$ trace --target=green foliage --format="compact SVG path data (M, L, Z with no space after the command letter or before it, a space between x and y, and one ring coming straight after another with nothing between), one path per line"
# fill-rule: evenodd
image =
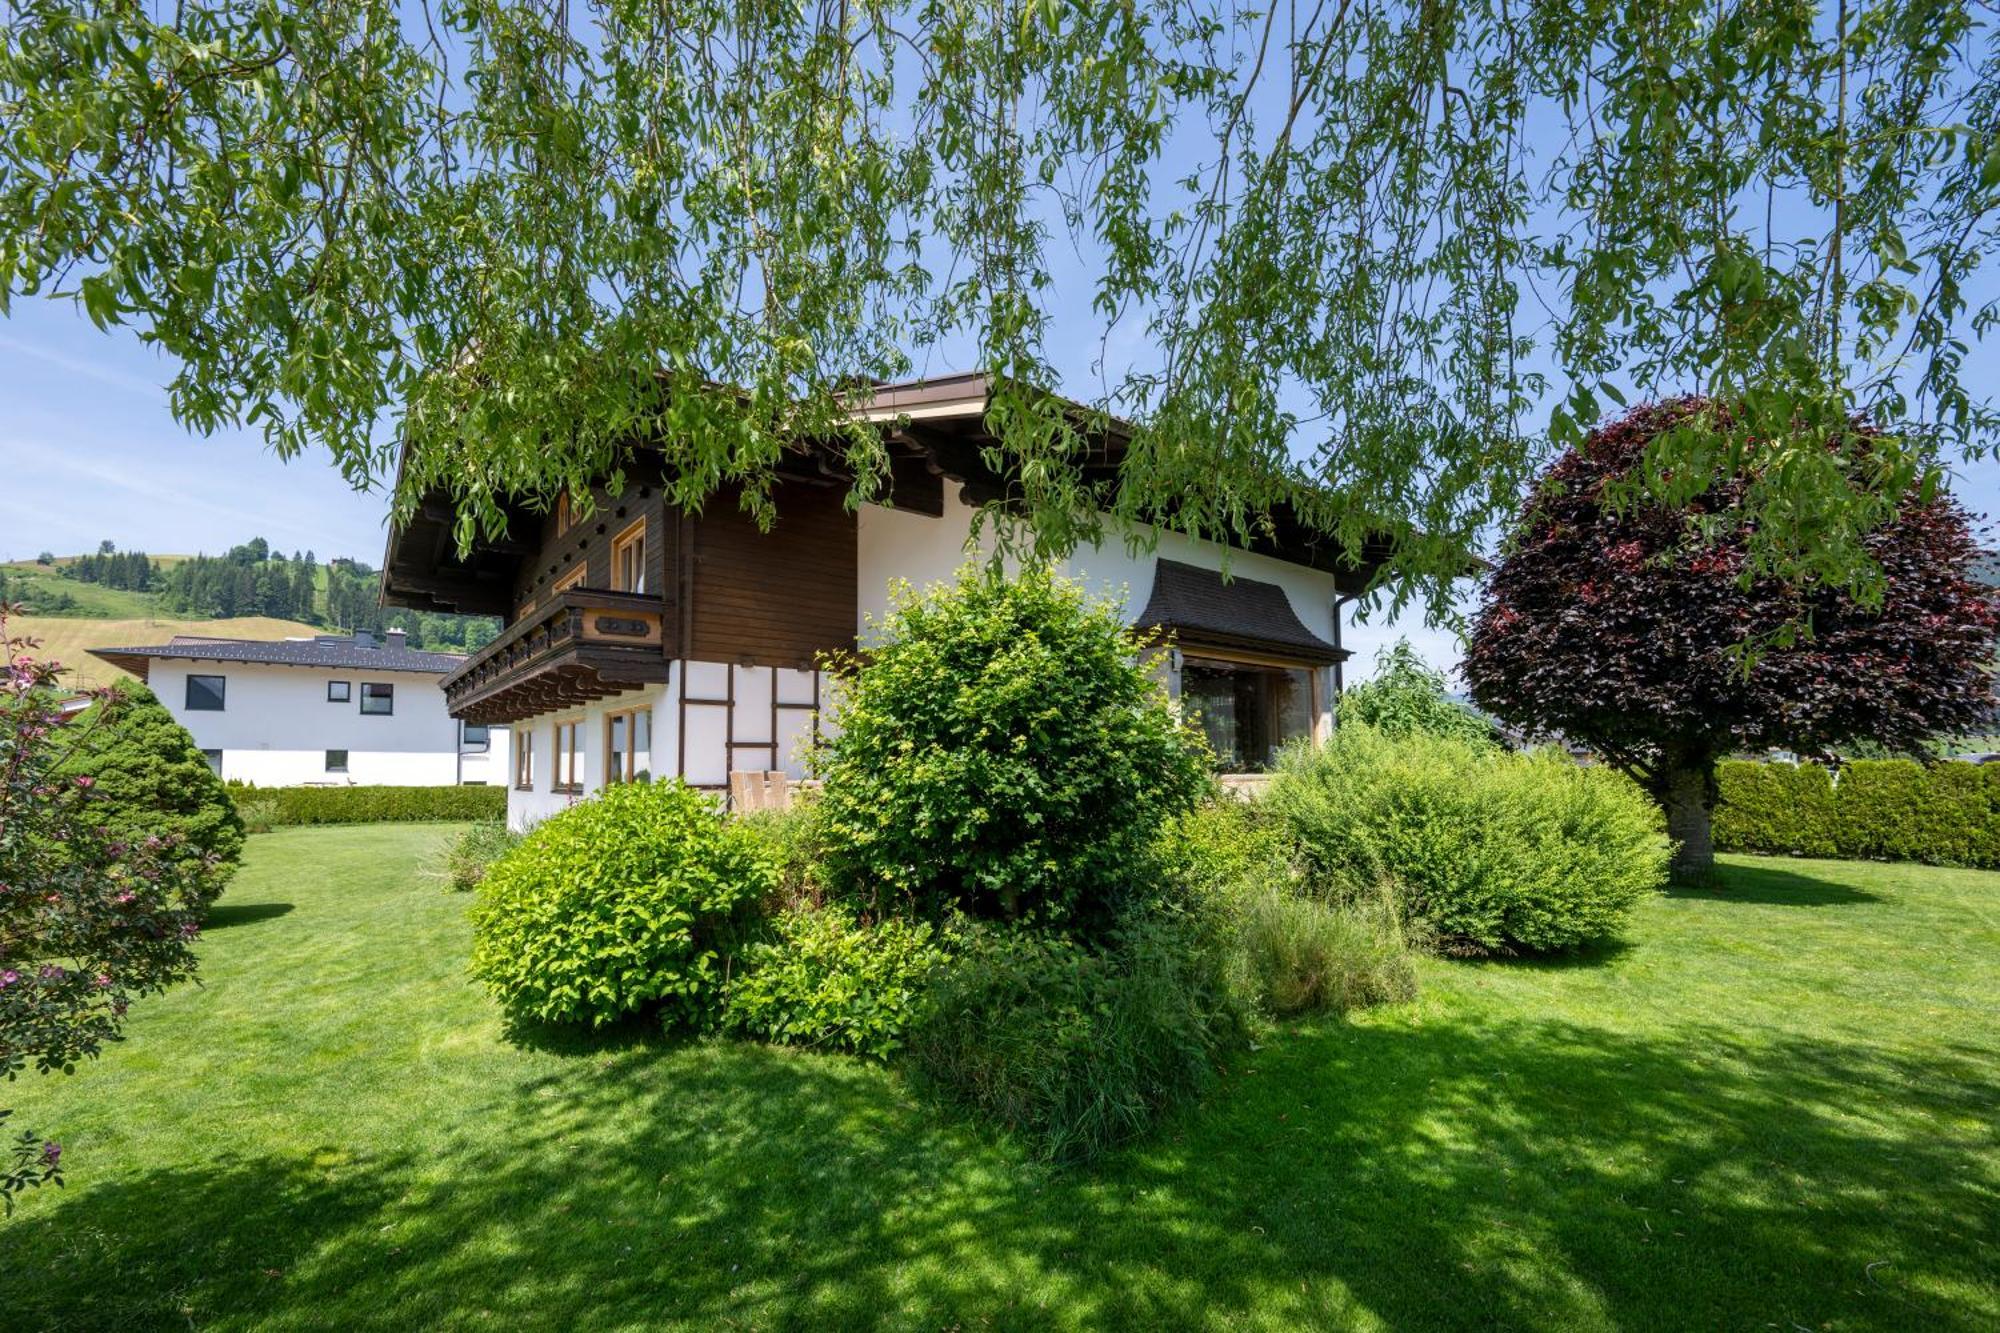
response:
M732 1030L773 1042L842 1050L883 1060L900 1050L928 979L945 958L943 937L933 925L891 917L873 925L861 924L846 906L833 905L822 908L792 908L773 920L774 939L752 945L740 955L728 985L724 1025Z
M510 830L503 821L486 821L472 825L454 838L444 851L437 874L451 891L468 892L477 889L492 866L520 840L520 835Z
M538 824L489 870L474 902L472 972L517 1020L600 1025L630 1013L657 1008L670 1027L711 1029L721 1014L726 970L762 900L774 888L777 870L758 840L724 818L708 795L677 781L618 784Z
M1338 702L1339 722L1365 724L1391 737L1404 737L1419 732L1489 744L1496 737L1492 725L1449 697L1444 676L1427 664L1404 638L1378 652L1375 677L1345 688Z
M1067 1163L1084 1161L1149 1130L1166 1111L1190 1101L1212 1082L1217 1055L1242 1039L1245 1019L1226 979L1226 962L1182 928L1155 921L1122 931L1114 947L1097 952L1064 937L993 927L975 930L934 979L922 1015L909 1033L910 1067L923 1086L1017 1136L1041 1159Z
M1414 999L1418 989L1414 964L1395 905L1386 897L1373 904L1337 905L1303 894L1268 888L1245 899L1237 946L1247 993L1261 1011L1279 1017L1318 1012L1335 1012Z
M1927 766L1908 759L1849 760L1836 778L1818 766L1731 760L1718 766L1719 797L1715 819L1717 846L1727 850L1920 862L1929 864L2000 868L2000 765L1943 762Z
M249 799L238 794L234 799L245 833L268 833L277 825L278 803L271 799Z
M1088 598L1076 583L1039 571L1008 578L974 567L922 600L902 585L892 615L863 665L844 686L837 733L826 741L817 762L826 784L820 803L828 872L838 889L874 904L938 919L951 911L1089 930L1106 926L1160 824L1210 790L1205 751L1197 735L1176 718L1159 686L1136 661L1137 646L1113 605Z
M744 831L763 842L778 871L778 897L781 905L820 904L825 897L821 862L824 852L824 834L818 801L803 797L783 810L761 810L736 816Z
M505 818L506 790L499 786L473 785L417 787L389 786L286 787L265 788L231 782L227 789L240 808L248 802L261 806L268 824L277 826L398 821L491 821Z
M1394 885L1405 914L1448 948L1470 952L1566 950L1616 932L1639 897L1664 882L1669 848L1654 807L1632 782L1608 768L1580 766L1553 749L1515 754L1421 733L1396 741L1364 726L1343 726L1325 747L1289 751L1265 799L1298 839L1312 867L1350 896L1371 892L1385 880Z
M62 768L65 775L90 777L101 798L97 816L113 836L128 841L172 837L176 843L170 857L185 864L203 908L219 896L236 868L243 844L244 826L234 802L192 739L145 685L134 682L120 688L121 700L98 724L106 705L94 703L81 718L85 739L72 752Z

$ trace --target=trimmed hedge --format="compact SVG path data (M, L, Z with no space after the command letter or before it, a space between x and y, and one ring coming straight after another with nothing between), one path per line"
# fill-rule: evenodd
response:
M233 782L227 789L239 807L252 802L269 807L268 818L272 825L313 825L382 822L477 821L505 820L507 793L502 786L363 786L262 788Z
M1714 839L1719 850L1856 859L1898 860L1940 865L2000 868L2000 766L1945 762L1929 766L1905 759L1848 761L1836 780L1821 766L1729 760L1718 766L1719 797L1714 814Z

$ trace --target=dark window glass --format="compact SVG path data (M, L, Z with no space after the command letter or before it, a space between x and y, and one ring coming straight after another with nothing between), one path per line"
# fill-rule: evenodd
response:
M469 751L487 751L490 743L490 734L488 725L464 724L462 730L462 747Z
M393 685L384 683L368 683L364 682L361 687L360 713L386 715L393 713Z
M1311 733L1310 675L1306 668L1279 668L1191 658L1184 661L1181 689L1183 709L1202 729L1217 757L1218 767L1225 772L1256 772L1270 768L1282 743Z
M344 749L334 750L325 751L325 767L327 772L338 772L345 773L348 769L348 751Z
M223 711L225 707L226 677L218 675L189 675L186 679L185 708L190 711Z
M223 753L220 749L204 749L202 754L209 767L217 776L221 776Z
M327 684L327 701L344 703L350 701L351 695L351 682L344 680L329 680Z

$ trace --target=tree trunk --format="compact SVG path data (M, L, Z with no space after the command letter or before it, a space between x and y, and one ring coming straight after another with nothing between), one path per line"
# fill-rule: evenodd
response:
M1674 844L1670 874L1674 883L1707 885L1714 876L1714 854L1711 825L1714 794L1713 755L1688 755L1669 758L1662 776L1660 799L1666 815L1668 833Z

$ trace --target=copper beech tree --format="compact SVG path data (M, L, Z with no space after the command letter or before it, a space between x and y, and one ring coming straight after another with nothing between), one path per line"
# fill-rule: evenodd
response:
M1744 495L1759 479L1718 459L1711 484L1681 503L1664 503L1630 487L1651 441L1727 409L1696 397L1638 407L1591 433L1541 477L1490 580L1470 638L1465 673L1480 706L1535 733L1584 743L1631 774L1660 800L1676 843L1675 877L1700 880L1712 870L1711 811L1716 760L1733 752L1778 747L1819 755L1862 739L1913 752L1934 736L1986 724L1995 708L1993 661L2000 621L1992 591L1970 577L1979 550L1967 512L1947 492L1910 493L1866 541L1882 571L1877 600L1821 585L1810 589L1756 569L1748 560L1741 521ZM1844 466L1865 477L1870 433L1862 426Z

